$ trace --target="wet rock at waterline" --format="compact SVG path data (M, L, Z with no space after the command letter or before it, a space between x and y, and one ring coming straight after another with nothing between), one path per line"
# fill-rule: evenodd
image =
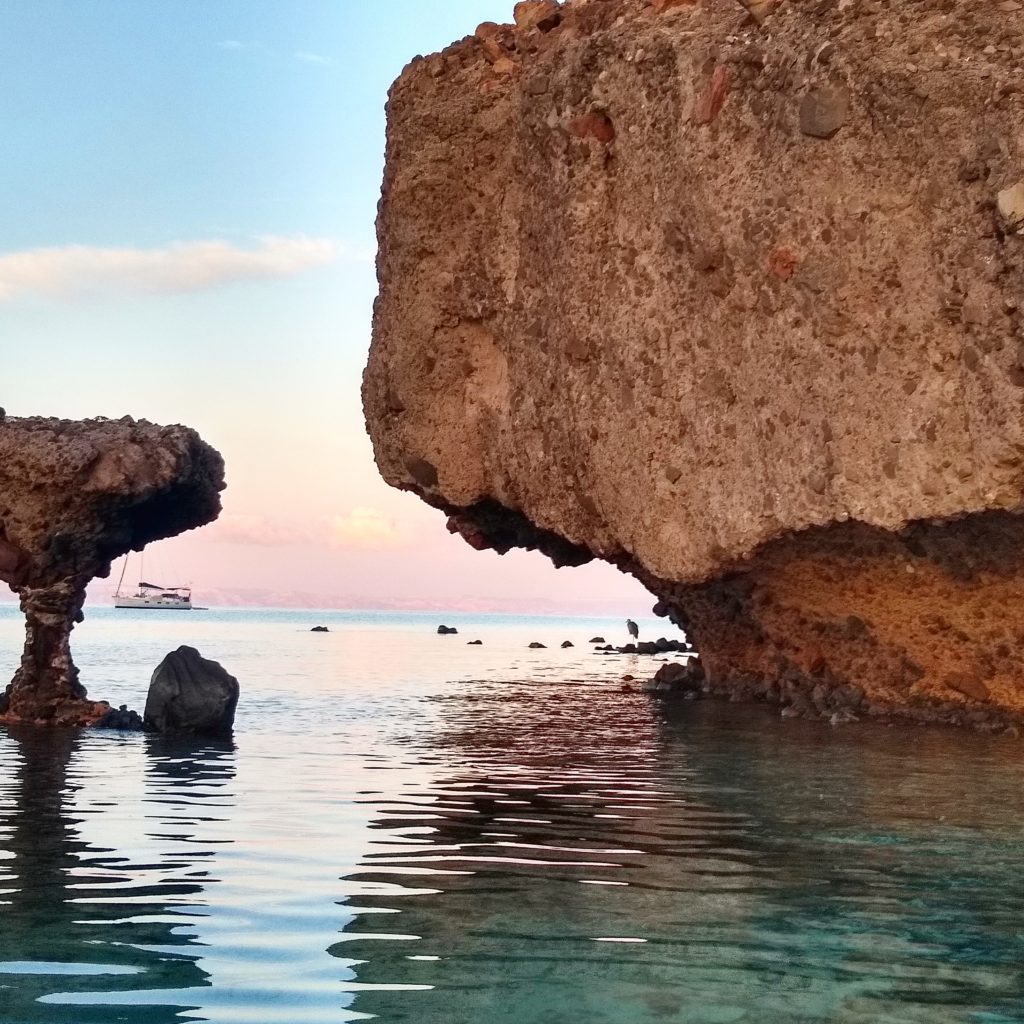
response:
M224 736L231 733L239 694L239 682L217 662L203 658L195 648L183 646L166 656L153 674L145 706L144 721L147 729L160 733Z
M650 692L659 692L680 693L685 695L694 696L702 692L705 682L705 675L699 658L694 658L684 663L667 663L659 668L653 679L645 685L644 689Z
M131 419L71 421L54 419L5 417L0 423L0 579L18 594L26 622L26 641L20 665L0 707L5 720L57 725L91 724L109 712L109 705L89 700L72 659L69 634L82 619L86 585L95 577L107 577L114 559L155 540L170 537L214 520L220 511L220 491L224 488L223 460L189 427L161 426Z
M595 647L595 651L603 654L652 655L666 653L687 653L692 650L691 646L684 641L660 638L656 641L645 641L637 643L631 643L618 647L607 645Z
M1024 94L1017 79L1024 20L994 3L971 4L970 19L952 19L940 4L692 3L576 0L559 7L557 23L492 26L406 68L390 93L387 160L378 229L380 291L363 394L368 426L383 477L445 513L449 528L478 550L536 549L564 567L603 558L640 579L700 652L710 687L746 700L758 689L783 705L858 688L871 708L918 721L951 721L991 728L1024 715L1024 429L1024 135ZM934 47L956 21L957 52Z
M320 625L321 626L315 626L310 629L310 632L317 633L327 633L330 631L328 627Z
M110 708L94 723L94 728L128 732L142 731L144 727L143 718L135 711L130 709L125 705L121 705L117 708Z
M439 635L455 635L458 633L458 629L454 627L450 627L442 624L438 626L436 633Z

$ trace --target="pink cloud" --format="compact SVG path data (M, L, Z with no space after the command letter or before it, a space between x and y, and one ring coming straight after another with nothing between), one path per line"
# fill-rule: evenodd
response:
M260 546L286 546L307 542L311 539L307 532L292 525L287 525L271 521L262 516L243 514L225 514L215 523L201 531L204 539L215 542L242 544L252 544Z
M366 507L356 507L346 514L334 517L331 523L331 543L337 547L352 547L368 549L389 548L403 545L408 541L408 535L395 520L389 518L374 508Z

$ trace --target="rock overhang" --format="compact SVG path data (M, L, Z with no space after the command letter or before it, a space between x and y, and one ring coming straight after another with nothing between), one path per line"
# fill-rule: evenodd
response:
M558 5L539 1L517 7L516 26L483 25L473 37L407 67L390 95L388 157L379 222L381 286L363 395L378 463L386 479L444 509L467 540L501 548L515 531L496 527L496 507L569 545L637 572L659 596L749 570L772 545L815 544L822 529L860 539L1021 510L1024 446L1023 238L1006 197L1024 176L1024 106L1010 37L1023 32L992 5L966 4L956 17L928 5L784 4L765 21L772 5L595 0Z

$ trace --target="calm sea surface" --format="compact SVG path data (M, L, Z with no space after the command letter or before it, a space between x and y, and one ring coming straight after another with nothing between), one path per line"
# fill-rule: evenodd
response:
M781 720L769 711L718 704L671 704L620 690L622 674L647 675L650 659L597 657L585 642L595 633L624 642L620 622L302 611L117 612L99 608L75 634L77 658L92 695L142 708L149 674L166 651L189 642L239 676L242 693L233 744L180 744L147 736L0 730L0 1020L3 1024L210 1021L219 1024L323 1024L365 1019L423 1024L715 1024L1024 1022L1024 747L1018 742L957 732L830 726ZM0 605L0 673L9 678L17 661L22 629L15 609ZM454 638L433 634L440 620L461 628Z

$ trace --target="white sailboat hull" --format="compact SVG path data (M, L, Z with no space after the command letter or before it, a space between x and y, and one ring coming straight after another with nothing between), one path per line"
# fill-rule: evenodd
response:
M120 609L182 610L192 610L193 606L190 599L186 598L169 597L161 595L155 595L151 597L145 596L128 596L115 598L114 607Z

